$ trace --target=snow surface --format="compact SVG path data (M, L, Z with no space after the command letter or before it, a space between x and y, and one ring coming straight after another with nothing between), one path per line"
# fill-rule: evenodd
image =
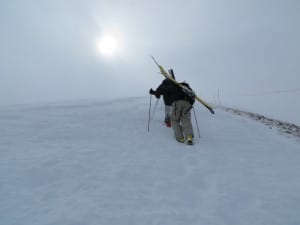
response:
M198 104L195 109L202 138L195 137L195 146L189 146L176 142L173 137L172 129L163 126L164 104L160 101L150 124L150 133L147 130L149 98L144 97L78 104L58 104L34 106L22 106L0 109L0 225L193 225L300 225L300 144L295 139L286 137L260 123L219 110L212 116L205 108ZM152 105L154 109L154 99Z

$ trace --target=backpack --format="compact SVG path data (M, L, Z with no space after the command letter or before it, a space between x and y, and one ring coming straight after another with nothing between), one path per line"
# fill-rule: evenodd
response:
M183 92L185 95L185 99L192 105L194 104L196 95L195 93L187 83L183 82L181 83L179 84L181 84L181 88Z

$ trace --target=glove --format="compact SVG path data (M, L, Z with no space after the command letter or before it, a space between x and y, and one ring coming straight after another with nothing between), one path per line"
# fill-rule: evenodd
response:
M155 91L151 88L149 91L149 94L154 95L155 95Z

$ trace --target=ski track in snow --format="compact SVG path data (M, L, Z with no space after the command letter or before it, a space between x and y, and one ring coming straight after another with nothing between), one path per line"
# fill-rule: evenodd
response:
M163 126L164 105L159 103L150 125L150 132L147 132L149 98L131 98L112 101L72 105L24 106L0 110L0 225L79 225L86 224L117 225L184 225L293 225L300 224L300 147L298 141L283 136L261 124L246 118L236 116L217 110L213 116L203 107L197 104L195 108L202 138L198 139L194 118L195 146L189 146L176 142L171 129Z

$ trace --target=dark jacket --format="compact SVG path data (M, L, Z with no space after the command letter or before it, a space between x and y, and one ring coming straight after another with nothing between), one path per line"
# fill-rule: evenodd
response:
M179 100L184 100L188 101L192 104L193 104L195 100L194 97L189 96L186 92L185 93L181 87L170 80L169 79L165 79L160 86L156 89L155 94L156 97L159 98L161 94L162 96L163 94L165 104L168 105L172 105L173 102ZM187 87L188 87L188 89L192 90L188 84L184 82L181 83L181 84Z
M172 81L166 78L167 79L164 79L162 83L159 85L155 91L155 95L158 99L162 94L163 96L163 98L165 105L171 105L173 101L172 97L172 93L169 92L171 91L167 91L175 84Z

